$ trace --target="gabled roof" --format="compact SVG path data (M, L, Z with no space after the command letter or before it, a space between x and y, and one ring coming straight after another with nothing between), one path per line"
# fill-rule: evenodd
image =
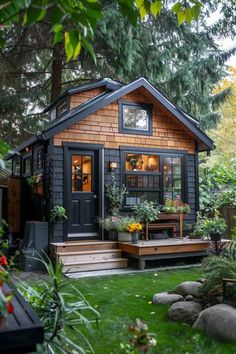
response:
M113 80L109 78L104 78L99 80L82 85L72 88L70 88L64 91L61 95L57 97L55 101L51 103L48 107L46 107L42 113L46 113L47 112L62 99L66 96L93 89L101 87L105 87L106 90L113 91L119 89L123 84L119 82Z
M190 116L181 109L179 108L169 100L158 90L144 78L142 77L126 85L123 85L115 82L116 90L111 91L107 91L84 103L71 111L65 116L62 119L53 121L49 127L42 133L43 139L48 139L71 125L84 119L89 115L94 113L105 106L119 99L123 96L141 87L145 88L151 95L155 98L170 112L175 116L178 121L182 124L195 136L197 140L207 147L199 150L210 150L214 149L214 142L198 127L197 122L194 118Z

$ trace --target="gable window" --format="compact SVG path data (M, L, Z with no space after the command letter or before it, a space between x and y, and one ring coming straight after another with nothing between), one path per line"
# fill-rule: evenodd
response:
M131 134L136 134L151 135L152 128L151 123L152 125L152 106L148 104L123 102L119 102L119 107L120 131L125 132Z
M179 200L183 200L183 186L182 157L170 156L148 153L124 152L123 182L128 192L125 198L125 207L130 207L146 200L152 201L156 204L163 204L166 199Z

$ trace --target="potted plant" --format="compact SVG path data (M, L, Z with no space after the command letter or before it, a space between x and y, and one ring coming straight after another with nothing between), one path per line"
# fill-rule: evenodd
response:
M142 225L139 223L131 223L133 224L129 224L127 228L128 232L131 233L132 241L132 243L137 244L139 239L139 233L142 229Z
M121 217L119 223L117 223L116 228L116 229L118 232L118 241L123 242L131 242L132 240L131 233L129 233L128 228L128 227L130 224L134 224L139 222L136 218L126 216L128 217Z
M66 211L64 207L57 205L51 210L51 212L50 221L54 223L59 222L57 221L62 221L67 220Z
M159 207L155 206L154 202L150 201L145 201L141 203L134 206L133 209L136 216L142 223L146 224L146 241L148 238L148 223L152 222L158 219L158 216L160 213Z
M108 204L109 210L112 216L117 216L119 212L120 207L121 208L125 193L126 194L127 193L126 188L123 184L122 187L119 187L115 181L110 185L105 185L105 188L106 196L108 200Z
M108 216L105 218L97 218L97 221L99 225L103 230L107 231L108 237L108 239L112 241L116 241L118 240L117 225L120 221L120 217L116 216Z
M205 219L202 226L202 231L204 235L204 236L211 237L209 238L213 241L220 241L222 236L226 230L227 226L224 219L219 217L215 217L211 219Z
M165 199L165 203L162 209L163 212L170 213L182 213L186 214L190 213L191 210L190 207L187 203L183 203L182 201L177 199L175 200L169 199Z
M36 174L38 175L34 175L26 179L27 184L29 185L33 193L38 194L43 194L43 189L42 178L42 174Z

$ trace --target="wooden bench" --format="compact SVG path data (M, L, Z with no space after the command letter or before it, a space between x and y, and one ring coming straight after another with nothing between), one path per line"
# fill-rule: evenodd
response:
M11 286L11 290L7 285L4 284L4 287L7 292L13 290L14 297L12 302L14 309L13 313L8 316L5 326L0 330L0 354L10 354L15 353L20 354L32 352L36 352L36 345L44 342L44 327L42 323L34 312L30 306L18 292L14 286Z
M172 232L173 237L177 236L176 235L177 225L177 223L150 223L152 224L147 224L147 229L148 227L147 235L149 232L150 231L163 230L167 229L168 230L170 229ZM144 225L144 229L146 232L146 225Z

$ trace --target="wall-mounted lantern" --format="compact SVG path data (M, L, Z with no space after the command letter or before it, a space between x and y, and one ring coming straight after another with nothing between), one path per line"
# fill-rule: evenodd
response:
M111 161L110 160L108 166L109 164L109 171L112 172L117 168L117 162Z

